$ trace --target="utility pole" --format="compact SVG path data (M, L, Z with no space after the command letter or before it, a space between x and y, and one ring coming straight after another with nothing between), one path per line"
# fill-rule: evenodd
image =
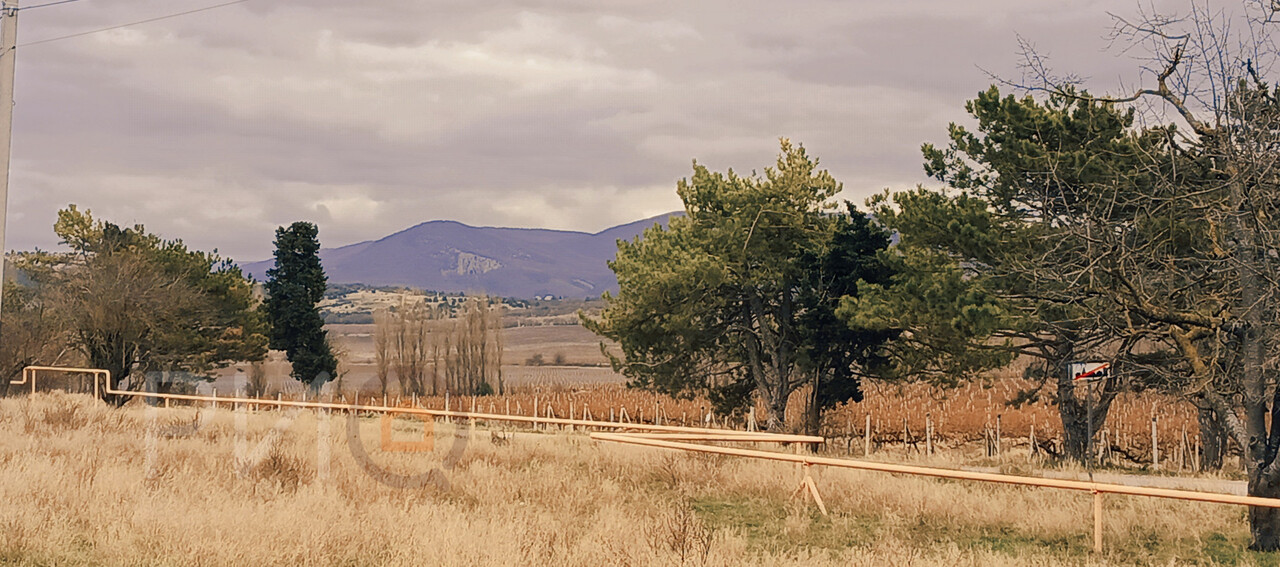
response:
M0 310L3 306L3 296L5 239L11 146L12 120L14 101L14 82L16 51L17 19L19 8L19 0L2 0L0 11L3 19L0 23L0 167L0 225Z

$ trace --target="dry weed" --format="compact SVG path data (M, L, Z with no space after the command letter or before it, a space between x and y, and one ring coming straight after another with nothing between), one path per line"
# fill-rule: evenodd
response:
M0 539L0 563L23 565L602 565L909 565L930 566L1259 564L1268 559L1241 552L1248 538L1243 509L1119 496L1107 499L1107 554L1090 555L1088 495L837 470L820 471L817 480L832 516L824 517L791 494L797 483L795 468L781 463L702 457L590 442L580 435L508 434L506 445L493 445L489 432L476 432L463 465L448 471L451 489L398 489L372 480L345 448L346 419L330 419L326 430L319 416L302 411L268 447L262 461L235 463L236 415L225 409L190 409L109 408L82 396L41 395L0 400ZM425 470L439 455L385 455L370 451L378 463L402 472ZM268 438L282 414L250 413L243 437L252 443ZM360 418L363 438L377 441L378 419ZM160 435L163 426L199 426L193 435ZM455 431L440 424L437 446Z

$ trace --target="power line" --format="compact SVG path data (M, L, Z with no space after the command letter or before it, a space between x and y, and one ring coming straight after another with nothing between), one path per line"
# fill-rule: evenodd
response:
M18 10L20 11L57 5L62 4L70 3L79 1L81 0L58 0L60 1L48 2L48 3L29 6L20 7Z
M232 1L167 15L88 31L57 37L19 44L17 47L24 47L79 37L85 36L112 30L183 16L246 2L251 0L235 0ZM76 0L61 0L63 2L78 1Z

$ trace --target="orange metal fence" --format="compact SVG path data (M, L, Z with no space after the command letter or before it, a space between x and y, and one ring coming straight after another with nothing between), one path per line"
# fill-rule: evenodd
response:
M822 437L759 432L543 417L359 404L342 404L323 402L191 395L119 390L112 387L109 374L106 370L35 366L24 369L23 379L11 384L24 384L29 380L34 393L36 371L93 374L95 395L99 395L98 380L104 378L106 394L216 404L243 404L363 412L374 412L464 419L479 421L511 422L585 427L624 431L620 433L592 432L589 437L596 440L652 447L795 463L804 469L801 490L808 491L825 515L826 510L816 486L808 471L811 466L821 466L1013 485L1089 492L1093 495L1094 549L1101 553L1103 542L1103 494L1131 495L1201 502L1276 508L1280 508L1280 499L1266 498L1218 493L988 473L814 456L710 445L692 442L782 443L815 444L825 442Z

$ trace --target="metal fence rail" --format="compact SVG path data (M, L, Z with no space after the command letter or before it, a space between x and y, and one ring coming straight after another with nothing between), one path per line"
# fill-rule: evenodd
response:
M209 396L124 390L113 388L108 370L64 367L33 366L24 369L22 381L11 381L11 384L25 384L29 380L34 393L36 371L94 374L94 394L98 397L104 394L144 398L228 405L245 404L249 405L382 413L492 421L587 427L606 429L660 433L681 434L680 439L687 440L786 443L818 444L826 442L823 437L812 436L650 424L601 421L429 409L417 407L332 403L332 402ZM105 387L99 388L100 377L105 383Z
M987 482L1032 487L1062 489L1089 492L1093 495L1094 551L1103 551L1103 494L1131 495L1202 502L1280 508L1280 499L1218 493L1131 486L1116 484L987 473L897 464L792 454L690 443L666 439L665 436L622 433L590 433L591 439L652 447L795 463L807 467L813 465L950 479Z

